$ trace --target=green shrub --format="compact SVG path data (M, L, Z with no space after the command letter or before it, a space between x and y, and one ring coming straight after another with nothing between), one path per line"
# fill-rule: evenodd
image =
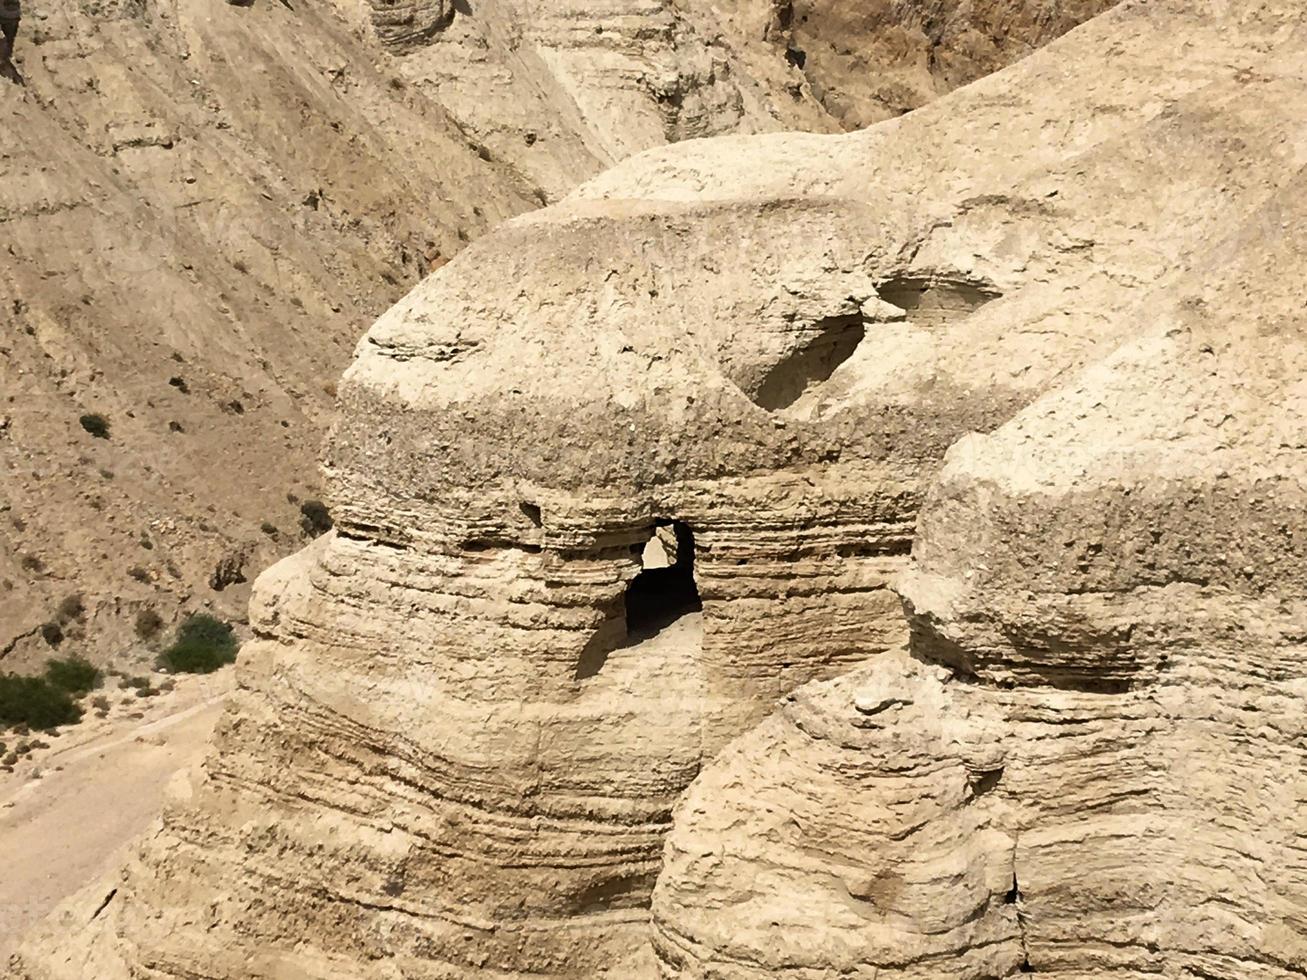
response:
M177 642L182 643L208 645L234 654L239 645L232 626L209 614L199 613L190 616L179 625L177 632Z
M196 614L189 617L179 626L174 642L160 655L159 665L175 673L209 673L235 661L239 644L231 626L207 614Z
M17 676L13 674L0 675L0 724L16 726L25 725L33 729L46 730L77 722L81 716L81 710L67 692L53 685L46 678Z
M235 653L200 644L174 643L160 657L159 664L174 673L210 673L235 661Z
M88 413L80 416L79 421L83 429L95 438L109 439L110 425L106 417L98 413Z
M85 694L99 685L101 673L97 668L83 658L72 656L66 659L49 661L46 666L45 677L54 686L71 694L78 695Z

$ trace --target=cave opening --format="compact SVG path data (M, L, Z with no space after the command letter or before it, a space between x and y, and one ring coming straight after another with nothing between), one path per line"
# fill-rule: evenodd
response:
M817 322L808 340L771 368L761 380L750 398L761 407L772 412L788 409L805 394L829 380L837 368L853 356L866 335L866 325L860 313L825 318Z
M633 647L652 639L684 617L702 611L702 605L694 575L695 549L693 532L686 523L668 519L658 519L648 540L632 547L633 555L639 555L641 570L629 583L621 598L620 619L615 609L608 625L594 634L581 652L575 675L578 681L596 676L603 670L614 651Z
M663 519L656 522L654 535L642 548L642 569L628 586L624 598L628 642L638 642L653 636L685 615L701 611L702 605L694 575L695 549L693 532L685 522Z

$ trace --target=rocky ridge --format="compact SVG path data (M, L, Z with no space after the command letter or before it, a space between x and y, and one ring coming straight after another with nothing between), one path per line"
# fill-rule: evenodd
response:
M0 85L0 128L12 135L0 150L0 219L6 231L5 276L0 279L0 455L6 475L0 494L0 653L9 668L29 668L54 652L42 633L63 599L80 592L88 615L61 647L103 658L132 645L135 615L210 606L221 615L241 618L257 571L303 544L301 504L322 494L314 464L332 409L335 382L363 325L497 221L541 205L631 153L690 136L796 128L830 131L840 124L814 97L775 31L731 26L771 23L767 4L748 13L655 2L599 5L336 0L329 4L187 0L79 0L64 4L29 3L17 51L26 86ZM868 50L873 61L891 63L894 52Z
M1300 977L1307 966L1307 832L1303 828L1306 676L1301 667L1307 597L1301 572L1307 460L1302 443L1305 275L1297 258L1307 236L1301 165L1279 193L1210 245L1206 257L1124 313L1136 328L1134 338L990 435L956 443L920 514L912 564L901 583L913 635L908 649L792 695L782 709L723 753L680 803L653 902L661 977L762 978L832 975L973 978L1033 973L1054 977Z
M238 692L209 756L122 875L65 907L60 942L38 934L15 965L19 976L390 976L941 977L1149 975L1166 957L1213 976L1301 973L1302 840L1291 820L1303 797L1291 756L1301 747L1295 512L1300 494L1297 388L1301 282L1291 268L1300 234L1303 13L1255 1L1203 6L1127 3L1024 62L896 121L848 136L730 137L645 153L588 184L558 206L510 220L415 289L368 332L342 382L325 464L337 530L260 578ZM1267 835L1264 853L1222 857L1254 832ZM892 582L903 571L914 657ZM1211 851L1189 848L1197 825Z

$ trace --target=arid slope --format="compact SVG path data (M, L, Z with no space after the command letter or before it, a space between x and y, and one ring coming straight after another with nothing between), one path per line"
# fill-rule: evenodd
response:
M0 83L0 266L0 657L8 668L29 668L54 651L41 632L68 594L84 594L87 620L63 624L61 648L104 656L130 647L135 614L153 608L167 619L202 604L239 619L256 572L302 543L300 505L319 496L316 462L338 376L366 325L418 280L502 218L536 207L633 152L692 136L798 128L826 131L879 116L879 95L850 90L833 116L787 53L782 11L759 1L727 6L622 0L600 5L441 2L437 0L225 3L215 0L32 0L19 37L18 60L27 88ZM983 22L1007 41L969 73L991 68L1070 25L1075 17L1039 13L1049 5L1023 0L1009 18L1006 3L948 4L947 24ZM917 59L918 40L902 49L877 39L888 21L917 39L931 4L899 2L845 40L874 77ZM835 9L800 13L807 31L845 23ZM965 30L939 35L937 50L966 49ZM108 438L90 435L78 419L98 415L108 421ZM930 91L970 76L951 74Z

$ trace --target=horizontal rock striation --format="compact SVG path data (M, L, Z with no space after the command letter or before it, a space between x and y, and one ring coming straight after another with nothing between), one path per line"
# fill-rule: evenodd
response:
M716 4L639 0L527 3L515 0L334 0L312 3L200 0L28 2L14 57L25 84L0 86L0 130L20 135L0 147L0 221L6 250L0 288L0 467L0 654L6 669L35 670L54 652L41 631L74 592L82 596L88 622L81 648L99 663L136 645L134 618L200 607L239 620L250 589L229 572L233 555L247 555L244 578L302 545L299 507L323 495L313 469L340 373L364 325L494 223L563 196L606 166L649 147L717 133L839 129L765 27L771 4L748 0L748 14ZM80 415L104 416L107 438L93 437L78 424Z
M1307 713L1305 550L1307 362L1306 277L1297 257L1307 242L1302 166L1294 162L1282 188L1126 311L1136 337L989 436L970 436L955 445L921 512L911 568L901 583L912 631L910 654L892 655L792 695L782 710L724 751L679 803L654 899L655 945L663 978L858 977L984 978L1009 976L1295 978L1307 972Z
M370 0L372 25L379 39L389 47L401 49L421 43L449 24L455 13L454 5L443 0Z
M918 663L883 655L908 639L892 581L905 567L918 507L949 445L969 431L991 431L1113 349L1152 331L1188 275L1220 281L1221 258L1298 197L1303 14L1248 2L1198 10L1180 1L1124 5L1019 65L900 120L853 136L708 140L635 158L553 208L509 221L424 282L372 327L344 378L325 463L337 531L260 578L252 618L260 638L241 655L241 689L207 759L119 880L66 906L77 938L32 939L13 970L21 978L155 976L640 977L652 881L659 969L683 977L1001 976L1046 958L1030 915L1067 929L1109 902L1095 897L1080 910L1068 883L1057 913L1035 910L1069 868L1093 867L1100 851L1035 847L1039 827L1074 837L1107 813L1099 890L1120 879L1142 781L1159 775L1118 738L1143 740L1154 723L1145 691L1087 686L1094 659L1075 652L1094 631L1030 622L1017 647L1060 652L1062 663L973 641L991 606L953 557L1004 555L1002 536L986 537L996 494L927 513L910 590ZM723 745L762 722L699 781L672 818L678 796ZM1125 954L1107 930L1096 962L1070 955L1083 976ZM1035 736L1060 718L1078 718L1077 741ZM766 722L778 699L856 668L859 672L804 693ZM1293 865L1273 886L1291 924ZM1104 674L1113 683L1138 659L1126 650ZM1089 403L1063 413L1070 430L1093 414ZM1044 558L1010 559L1011 581ZM1095 780L1098 754L1123 774ZM1142 644L1142 631L1099 646Z

